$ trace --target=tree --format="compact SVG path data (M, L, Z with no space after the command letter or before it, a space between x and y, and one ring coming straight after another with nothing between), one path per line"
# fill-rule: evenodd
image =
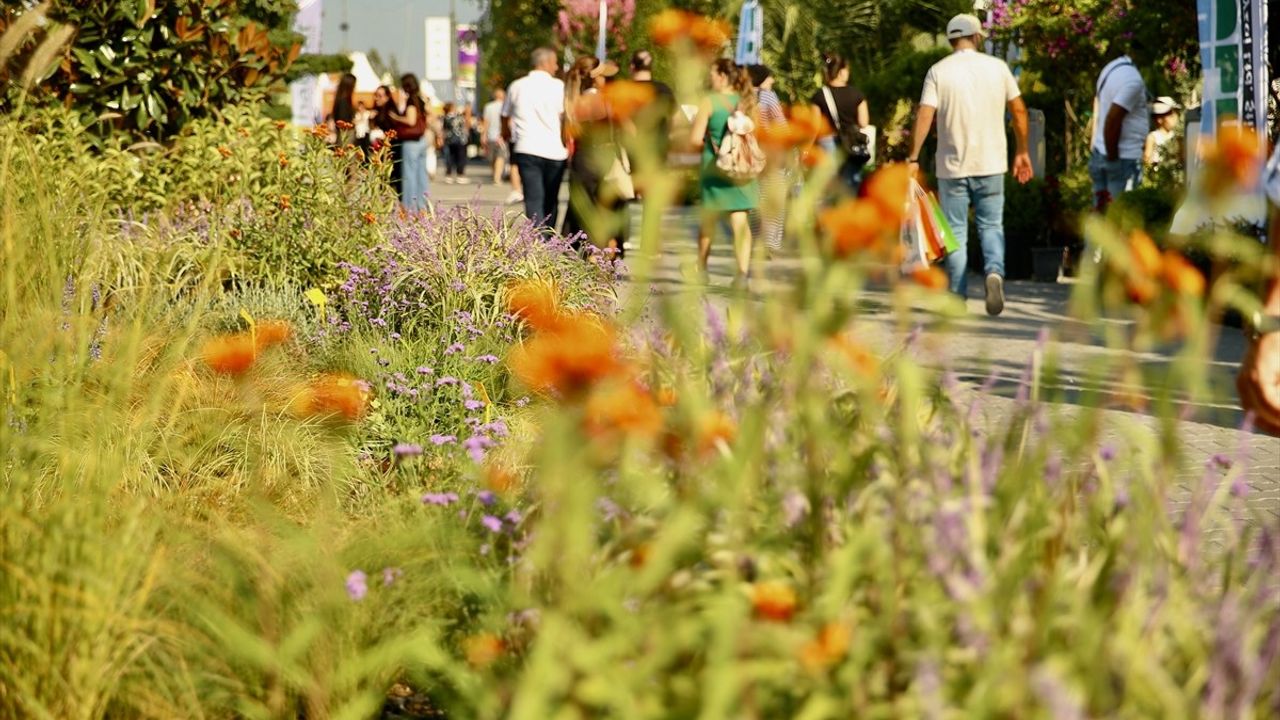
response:
M54 33L59 28L73 28L72 39L40 85L52 98L79 111L86 126L103 135L119 131L141 139L164 140L176 134L192 119L209 115L230 104L259 95L282 77L301 50L301 37L290 29L297 4L289 0L171 0L161 3L151 0L52 0L37 9L49 16L42 33ZM15 8L14 3L0 11L0 30L31 10L26 2ZM42 39L40 31L22 40L24 53L34 53ZM5 110L13 108L17 94L9 81L10 90L2 101ZM14 65L22 66L22 51Z
M557 25L560 6L559 0L490 0L488 9L481 22L481 48L483 84L488 87L504 86L528 72L532 51L541 46L555 46L554 29Z

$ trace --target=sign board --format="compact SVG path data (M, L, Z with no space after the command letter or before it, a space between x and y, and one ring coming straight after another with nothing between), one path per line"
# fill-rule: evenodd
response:
M425 21L425 44L426 66L425 78L429 81L447 81L453 79L453 60L452 56L453 40L451 36L452 32L452 23L449 17L428 17Z
M312 75L299 78L290 84L290 93L293 125L309 128L318 122L320 114L321 95L318 91L317 77ZM304 37L302 52L310 54L320 53L321 48L323 13L323 0L300 0L298 4L299 8L294 20L293 29Z
M475 26L459 24L456 29L457 43L457 78L456 83L459 88L474 89L477 85L479 58L478 35Z
M1221 119L1230 116L1254 128L1262 128L1266 122L1267 67L1266 0L1196 0L1204 84L1204 105L1201 118L1201 131L1211 136Z

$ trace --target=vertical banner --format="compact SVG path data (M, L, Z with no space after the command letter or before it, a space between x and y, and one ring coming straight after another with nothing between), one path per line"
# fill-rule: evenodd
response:
M735 57L735 62L739 65L749 65L761 63L761 57L763 38L763 32L764 12L757 0L746 0L741 10Z
M449 17L428 17L425 21L426 58L425 77L428 81L448 81L453 79L452 64L452 23Z
M456 29L457 45L457 74L456 83L459 88L470 89L476 88L477 82L479 59L478 34L475 26L459 24Z
M321 96L316 75L308 75L294 81L289 85L291 99L292 123L297 126L308 127L315 125L321 117ZM304 37L302 53L315 54L321 51L323 8L323 0L299 0L299 8L293 24L293 30Z
M1267 0L1196 0L1204 83L1204 102L1201 118L1201 132L1211 137L1222 117L1233 117L1252 127L1261 128L1265 125L1268 78L1266 62L1267 54Z

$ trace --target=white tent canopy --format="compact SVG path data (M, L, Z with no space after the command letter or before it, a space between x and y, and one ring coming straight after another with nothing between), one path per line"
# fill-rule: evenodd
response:
M383 83L373 69L366 54L362 52L352 52L348 56L352 63L351 73L356 77L355 92L360 93L372 93Z

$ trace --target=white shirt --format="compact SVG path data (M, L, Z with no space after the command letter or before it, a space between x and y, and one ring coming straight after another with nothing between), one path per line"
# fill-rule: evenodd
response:
M1110 62L1102 71L1095 87L1097 92L1092 147L1100 153L1106 153L1104 130L1106 119L1113 104L1128 110L1122 124L1119 143L1119 158L1130 160L1140 160L1143 156L1145 142L1150 126L1150 114L1145 85L1137 67L1126 55Z
M501 121L505 104L504 101L493 100L484 106L482 112L482 118L485 125L486 135L485 139L491 142L496 141L501 137Z
M936 159L936 176L942 179L951 179L999 175L1008 172L1008 151L1005 127L1006 104L1021 94L1016 82L1005 61L967 48L957 51L932 66L925 78L920 104L936 108L938 140Z
M565 99L564 83L544 71L534 70L524 77L517 80L510 86L502 116L510 119L514 144L514 154L524 154L560 161L567 160L568 152L562 140L561 130Z

